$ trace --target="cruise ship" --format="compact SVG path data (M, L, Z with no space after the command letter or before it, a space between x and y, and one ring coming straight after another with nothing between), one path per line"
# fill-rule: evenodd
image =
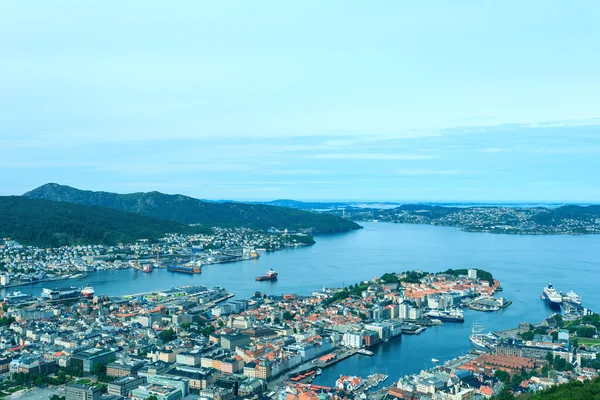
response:
M81 289L71 286L66 288L53 288L55 289L48 288L44 288L41 295L42 299L54 300L58 300L73 299L78 298L82 296Z
M560 306L562 303L562 298L560 294L554 289L551 283L549 283L548 286L543 289L542 298L542 299L546 300L548 304L552 307L556 308L556 307L560 308Z
M434 309L425 314L429 317L435 319L445 322L464 322L464 315L462 310L458 309L448 309L442 310Z
M16 290L11 294L7 294L5 298L4 297L4 302L7 304L16 304L34 300L34 297L30 295L26 294L23 293L17 290Z

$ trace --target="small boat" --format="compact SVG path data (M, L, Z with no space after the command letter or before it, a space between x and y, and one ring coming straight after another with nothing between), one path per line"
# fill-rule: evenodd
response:
M437 359L433 358L430 360L434 363L438 363L440 361Z

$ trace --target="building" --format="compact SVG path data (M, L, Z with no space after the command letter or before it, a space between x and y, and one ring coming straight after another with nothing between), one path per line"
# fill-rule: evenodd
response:
M137 372L146 364L140 360L139 362L115 362L107 364L107 368L106 375L113 377L125 377L133 375L137 375Z
M150 375L146 377L148 384L163 386L177 389L181 393L181 397L186 397L189 393L189 379L177 376L159 375Z
M0 275L0 285L5 286L7 286L10 282L10 278L8 274L4 274Z
M359 348L363 346L362 335L358 332L348 332L344 333L342 341L344 345L345 346L353 348Z
M469 269L468 272L468 278L473 280L477 280L477 270L475 269Z
M221 347L230 350L235 350L236 347L243 347L250 343L251 340L249 335L241 334L236 335L221 335L220 342Z
M216 380L220 375L220 373L212 369L188 367L182 367L182 366L169 370L166 375L185 378L189 380L189 389L201 390L206 388L216 381Z
M126 397L129 395L129 392L145 384L147 380L143 377L137 377L129 376L114 381L108 384L108 394Z
M108 349L98 348L93 348L91 349L85 350L74 354L71 358L71 366L78 369L82 370L84 372L89 373L93 371L95 365L100 364L107 365L109 360L114 356L116 352L112 350Z
M102 395L100 388L92 386L86 386L78 384L73 384L66 387L65 400L101 400Z
M201 357L199 353L181 352L176 355L176 363L180 365L190 366L194 367L195 366L199 366L201 361Z
M154 395L158 400L177 400L183 398L181 391L175 388L157 385L147 384L131 391L131 400L145 400Z

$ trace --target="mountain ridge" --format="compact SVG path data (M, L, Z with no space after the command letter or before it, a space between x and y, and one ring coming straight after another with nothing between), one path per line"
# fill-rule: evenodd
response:
M31 245L41 247L58 247L66 245L100 244L113 245L119 243L131 243L139 239L147 239L154 241L162 237L167 233L209 233L210 229L198 226L191 226L171 221L163 220L127 212L94 206L38 199L33 199L21 196L0 196L0 237L9 237L25 245Z
M209 227L221 227L225 228L244 227L262 230L266 230L273 227L278 229L307 230L317 233L328 233L343 232L360 229L360 225L337 216L290 208L271 205L233 202L209 202L179 194L170 195L155 191L123 194L101 191L82 190L68 186L55 183L48 183L24 194L24 197L47 200L104 207L187 224L198 224Z

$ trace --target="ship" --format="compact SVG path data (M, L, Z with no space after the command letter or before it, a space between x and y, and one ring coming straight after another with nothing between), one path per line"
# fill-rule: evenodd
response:
M149 273L153 272L153 268L152 266L147 264L148 265L144 265L141 269L142 272Z
M11 294L7 294L3 301L7 304L16 304L30 301L34 300L34 297L30 295L26 294L23 293L17 290L16 290Z
M81 290L81 294L85 297L93 297L95 291L91 285L89 284L88 284L83 288Z
M167 267L167 271L173 272L177 272L191 274L197 274L201 273L201 268L198 266L183 266L177 265L179 266L173 265L168 265Z
M277 280L278 275L277 271L276 273L273 269L270 269L264 276L260 276L255 278L256 281L273 281Z
M548 286L543 289L542 298L542 299L546 300L549 305L554 308L559 308L559 310L562 303L562 298L560 294L554 289L551 283L549 283Z
M41 295L42 299L53 300L57 300L74 299L78 298L82 296L81 289L71 286L66 288L56 288L52 289L48 288L44 288Z
M469 336L471 343L480 348L484 348L486 349L494 346L497 339L491 332L487 334L483 334L483 327L479 322L474 322L471 334Z
M473 324L472 331L471 335L469 337L470 341L476 346L482 348L487 348L487 345L485 340L484 339L483 331L483 327L479 322L478 324L477 322Z
M573 291L571 289L571 291L567 293L567 300L571 302L578 305L581 305L582 301L582 298Z
M431 318L446 322L464 322L464 316L463 311L459 309L454 308L452 309L447 309L443 310L433 309L426 314L428 316Z

